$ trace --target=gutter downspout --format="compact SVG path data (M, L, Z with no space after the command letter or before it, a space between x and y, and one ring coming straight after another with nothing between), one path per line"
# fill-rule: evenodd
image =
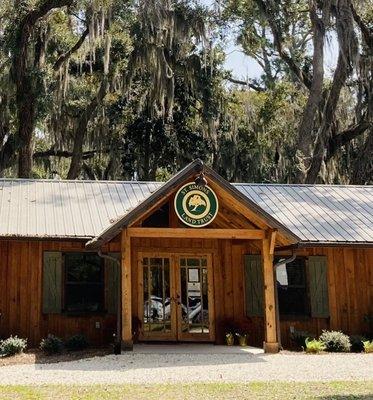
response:
M277 338L279 346L279 348L282 348L281 339L280 317L279 308L278 290L277 283L277 268L282 265L285 265L295 260L297 255L293 253L292 252L292 256L286 259L281 259L273 266L274 270L275 280L275 292L276 312L276 322Z
M101 250L99 250L98 253L99 257L112 261L114 261L118 267L118 275L119 279L118 286L118 291L117 296L118 294L117 307L117 325L116 336L114 346L114 354L121 354L121 340L122 320L121 316L122 312L122 307L121 284L122 280L121 273L122 275L121 265L121 261L116 258L106 254L103 254Z

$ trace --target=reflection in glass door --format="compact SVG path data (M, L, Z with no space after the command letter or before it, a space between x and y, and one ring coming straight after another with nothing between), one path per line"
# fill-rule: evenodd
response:
M142 262L142 275L143 293L142 304L143 308L142 313L142 336L155 339L170 338L175 336L173 332L173 321L174 305L171 299L171 290L173 290L171 277L170 258L166 257L143 257Z
M215 331L214 326L213 315L212 268L210 255L177 256L173 254L154 253L150 254L140 253L138 261L139 271L138 280L139 284L138 301L140 321L139 340L206 341L213 341Z
M201 256L191 257L179 257L180 279L180 297L179 316L179 340L186 340L192 339L201 340L207 340L211 338L210 303L209 276L208 261L207 257L199 257Z

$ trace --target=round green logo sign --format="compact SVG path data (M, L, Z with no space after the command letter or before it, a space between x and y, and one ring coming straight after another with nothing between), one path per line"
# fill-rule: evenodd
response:
M218 202L217 197L213 190L207 186L202 186L198 185L194 182L190 182L180 188L175 197L174 205L176 213L180 220L190 227L204 227L213 221L218 212Z

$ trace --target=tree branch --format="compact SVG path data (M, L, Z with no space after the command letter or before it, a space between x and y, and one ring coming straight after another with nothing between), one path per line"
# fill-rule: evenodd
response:
M258 5L259 9L263 14L266 18L271 29L273 35L274 45L280 57L288 66L292 72L306 88L310 89L312 83L310 77L305 74L296 63L293 59L283 47L283 43L281 31L280 27L278 25L271 9L263 0L255 0L256 4Z
M250 88L258 92L262 92L266 90L265 89L259 86L249 82L241 80L231 77L226 77L225 79L230 82L236 84L249 87Z
M60 56L55 63L53 67L54 71L58 71L62 64L63 64L69 59L71 55L77 51L82 45L84 43L85 39L89 33L89 27L87 27L79 39L71 49L70 49L65 53Z
M45 151L39 151L34 153L33 156L35 158L44 158L48 157L53 156L64 158L71 158L73 155L73 153L69 151L61 150L57 150L53 148L50 149ZM91 150L83 152L82 158L84 159L88 159L94 157L96 153L107 153L110 151L107 149L105 150Z
M351 5L351 9L353 17L356 23L359 27L362 33L364 40L369 48L373 50L373 30L368 27L357 13L352 3Z
M354 139L363 134L369 128L371 124L367 121L362 121L362 122L349 128L330 138L328 148L327 160L331 159L334 156L338 149L344 146Z

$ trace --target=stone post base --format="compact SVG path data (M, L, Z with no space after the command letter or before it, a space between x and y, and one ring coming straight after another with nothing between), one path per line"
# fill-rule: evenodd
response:
M263 344L263 348L266 354L267 353L278 353L279 351L279 346L278 342L264 342Z

